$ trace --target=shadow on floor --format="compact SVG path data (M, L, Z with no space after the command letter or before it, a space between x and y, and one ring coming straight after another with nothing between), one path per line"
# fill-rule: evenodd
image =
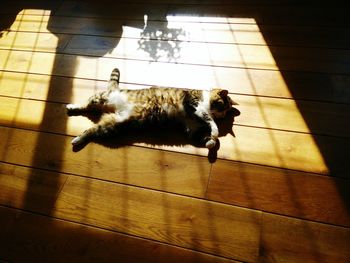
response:
M204 127L197 132L194 137L190 139L186 134L181 124L168 122L160 125L153 125L149 127L136 128L132 127L128 124L118 126L118 132L107 138L95 139L91 141L97 143L109 148L118 148L133 145L131 144L140 143L152 146L181 146L190 145L201 148L205 148L202 138L209 135L208 127ZM219 130L219 137L226 136L228 133L235 137L233 129L234 118L240 115L240 111L233 107L227 113L224 119L215 120ZM220 145L219 140L216 146L208 151L208 159L211 163L216 161L217 155ZM81 144L83 145L74 146L73 151L77 152L83 149L88 144ZM92 121L97 122L99 119L94 116L86 116Z
M300 25L303 20L314 21L316 26L331 23L348 28L343 30L350 37L349 18L347 8L339 6L335 3L329 3L325 6L319 5L312 6L308 5L306 9L301 6L291 9L286 8L281 12L275 12L274 4L262 8L258 5L249 4L245 5L235 4L230 4L230 8L224 8L220 5L213 5L201 11L192 6L192 10L183 10L187 7L181 7L183 11L176 7L168 9L172 14L186 14L204 16L243 17L255 19L266 42L271 47L271 52L278 67L282 69L290 67L284 61L284 53L278 45L284 42L285 35L273 35L268 24L278 23L288 25ZM338 84L349 83L341 80L346 79L349 72L345 74L308 72L309 73L285 70L281 73L291 93L295 98L304 99L324 98L319 93L324 93L333 96L340 90ZM349 178L349 170L348 153L350 149L349 139L335 138L335 144L330 143L326 136L314 136L315 141L329 169L330 176ZM98 142L112 148L120 147L130 143L141 142L156 145L182 145L192 143L174 135L170 129L169 134L165 133L158 134L151 130L146 133L137 133L132 136L114 141ZM63 145L58 143L51 144L42 139L39 135L35 149L32 163L32 167L40 167L41 162L41 153L49 150L55 153L54 159L58 162L63 159ZM24 1L17 5L12 4L15 10L7 11L12 14L18 14L21 10L31 8L52 10L54 14L64 1L59 2L53 1L43 1L39 2L33 1ZM314 119L307 114L300 105L300 100L295 100L311 132L316 135L319 119ZM9 15L0 19L0 31L5 30L11 26L15 19L16 15ZM52 198L47 201L45 214L50 215L54 206L59 189L57 186L53 191ZM344 189L343 185L337 185L339 192L348 208L350 207L349 189ZM158 57L154 46L150 47L145 43L140 42L141 47L148 51L157 61ZM28 189L28 194L24 198L24 211L35 198ZM52 75L62 67L63 60L57 56L54 63ZM45 109L42 125L44 126L51 122L52 116ZM50 25L57 25L56 18L52 15L49 21L48 28L54 35L55 29ZM51 86L46 100L53 101L55 96L55 90ZM122 34L123 21L116 25L116 36ZM75 72L76 57L67 72L73 76ZM68 99L72 96L72 82L70 87L66 87ZM318 38L309 41L311 46L319 46ZM140 11L144 14L151 13L152 6ZM144 27L142 16L137 23L140 29ZM228 134L230 125L227 125L221 134ZM111 17L113 14L113 8L119 8L106 5L104 9L111 9ZM106 54L110 49L101 51L100 55ZM34 187L29 179L28 188ZM342 36L345 42L349 40L346 36ZM336 101L337 97L331 97L331 101ZM59 38L58 45L64 45ZM328 17L337 19L321 20ZM296 56L299 54L288 54L288 56ZM117 38L114 46L118 46ZM332 43L332 39L328 39L328 43ZM64 129L66 122L61 124ZM322 51L319 55L322 60ZM164 12L160 17L165 17ZM320 87L327 90L321 91ZM215 159L215 154L210 158ZM295 36L297 40L301 36ZM311 48L309 52L315 52ZM61 169L58 164L57 170ZM344 92L345 96L349 93ZM302 15L301 17L294 13Z

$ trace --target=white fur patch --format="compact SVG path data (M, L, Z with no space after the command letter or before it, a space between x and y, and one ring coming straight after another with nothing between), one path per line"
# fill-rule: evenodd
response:
M66 106L67 111L68 110L73 110L81 108L80 107L80 105L74 104L69 104L67 105Z
M211 128L211 135L212 139L213 139L211 143L207 143L207 147L214 147L215 145L215 141L218 137L218 130L217 126L213 120L212 120L210 112L210 91L208 91L204 90L202 94L203 94L203 100L199 103L197 108L196 111L197 112L196 114L201 117L205 113L209 113L210 115L211 120L208 121L209 124Z
M108 102L108 106L114 107L115 108L115 112L117 116L117 121L121 122L128 119L132 114L134 106L134 104L129 101L128 98L127 94L123 93L119 91L114 91L109 95Z
M216 141L212 139L211 139L206 143L206 147L209 149L213 148L216 144Z
M211 136L215 139L217 139L219 134L218 128L216 124L214 124L216 123L212 121L210 122L211 130Z
M199 102L197 109L200 111L207 112L209 112L210 108L210 91L205 90L204 89L202 93L203 97L203 100Z
M81 138L82 137L78 136L74 138L71 142L72 145L77 145L81 142Z

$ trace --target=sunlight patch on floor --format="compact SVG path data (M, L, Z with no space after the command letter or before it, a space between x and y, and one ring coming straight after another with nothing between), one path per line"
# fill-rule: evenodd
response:
M43 67L47 70L47 74L51 72L53 67L53 60L48 59L43 57L43 54L32 52L13 52L12 49L29 50L44 49L57 46L58 40L54 35L44 34L32 32L29 39L27 33L15 31L21 29L22 25L28 21L23 18L24 14L35 14L37 19L36 22L40 21L46 26L47 19L46 15L50 15L50 11L46 10L22 10L17 16L11 27L6 31L2 32L2 36L0 39L0 48L5 48L4 50L0 50L0 65L1 69L5 70L26 72L37 71L41 72L39 68ZM43 116L43 109L36 107L35 103L28 108L28 102L23 106L21 100L17 100L16 103L10 103L6 110L2 113L1 117L3 121L26 123L33 125L40 125L42 119L38 116ZM14 87L12 87L14 91L12 95L16 94L20 97L24 96L26 89L26 79L24 78Z
M121 82L128 84L137 84L168 86L182 88L209 89L216 87L227 89L232 93L246 94L254 97L256 101L250 100L250 105L245 105L243 100L238 102L246 109L255 112L254 117L259 126L267 129L259 129L250 137L244 134L235 138L222 138L225 143L219 153L219 157L264 164L295 169L309 166L321 171L327 168L310 131L294 100L290 99L287 104L281 108L281 104L274 104L273 99L260 98L260 94L269 94L269 90L274 89L271 93L290 98L291 94L265 41L254 19L202 17L167 16L167 22L147 21L146 15L144 26L136 27L125 24L122 28L122 39L114 38L110 41L103 38L92 37L93 41L89 43L89 38L76 39L67 45L66 50L79 52L79 41L86 42L86 52L97 52L103 56L75 56L63 55L59 58L53 53L34 52L30 50L52 48L59 42L57 36L48 33L49 10L23 10L11 27L13 31L5 32L0 40L0 47L7 47L0 50L0 66L2 70L62 75L75 74L71 77L107 81L113 68L118 67L121 72ZM19 101L9 108L13 109L1 115L3 120L40 126L45 108L32 107L31 111L26 111ZM273 129L294 130L303 133L300 145L296 145L294 140L285 141ZM82 91L74 78L72 82L71 102L82 101ZM242 160L235 155L233 149L236 145L230 140L235 140L236 144L250 154L245 154ZM25 41L27 33L14 31L19 30L28 29L35 24L29 43ZM26 81L15 87L16 94L23 95L26 88ZM70 119L67 123L67 131L76 131L70 127L75 121ZM15 46L29 51L19 52L10 50ZM63 66L53 68L54 62L58 59ZM101 82L94 90L103 89ZM269 153L269 161L262 155ZM238 118L244 119L244 111ZM40 98L46 98L42 93ZM39 31L46 34L34 33ZM257 44L246 44L252 42Z
M50 18L51 11L49 10L26 9L19 12L11 26L9 27L8 32L14 31L18 31L43 32L50 33L50 32L47 27L48 26L48 22Z

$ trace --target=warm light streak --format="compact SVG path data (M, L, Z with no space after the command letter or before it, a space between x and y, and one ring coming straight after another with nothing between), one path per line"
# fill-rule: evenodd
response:
M145 22L135 27L126 25L121 28L122 36L113 38L75 35L64 49L69 55L55 54L59 38L48 30L49 10L23 10L18 15L9 32L5 33L0 40L0 66L2 70L48 74L68 75L74 73L72 77L77 77L73 81L71 102L82 102L96 87L85 93L78 78L95 79L105 81L109 79L110 72L115 66L121 70L121 83L135 83L185 88L206 89L217 87L228 89L232 93L247 94L252 96L239 95L241 115L236 121L241 124L261 127L265 129L236 127L236 139L229 135L222 139L219 157L294 169L305 167L316 172L327 172L327 168L310 131L281 74L275 60L254 19L211 17L177 16L167 16L167 22L151 21L145 16ZM39 127L43 119L44 107L34 103L30 106L19 101L1 116L3 122L21 123L35 127ZM67 132L75 133L90 122L76 122L73 118L67 121ZM290 141L291 135L279 130L288 130L300 132L296 140ZM18 94L25 94L28 90L25 82L16 87L21 90ZM291 98L287 100L261 98L260 95ZM58 59L67 66L53 68L54 63ZM38 97L45 100L48 90L47 86ZM94 41L101 43L102 49L98 50L99 46L88 46ZM179 150L190 152L197 152L194 148L188 147ZM237 155L234 147L247 154Z

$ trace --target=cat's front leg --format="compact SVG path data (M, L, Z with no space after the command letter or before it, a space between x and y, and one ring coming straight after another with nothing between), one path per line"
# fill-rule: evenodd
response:
M205 146L209 149L215 147L218 137L219 133L218 128L214 120L210 115L209 113L203 110L199 110L197 109L194 113L194 114L206 123L210 128L210 137L205 138Z
M214 148L218 139L218 134L219 134L217 125L216 124L213 119L211 122L210 120L210 124L211 132L210 137L206 142L206 147L209 149Z

